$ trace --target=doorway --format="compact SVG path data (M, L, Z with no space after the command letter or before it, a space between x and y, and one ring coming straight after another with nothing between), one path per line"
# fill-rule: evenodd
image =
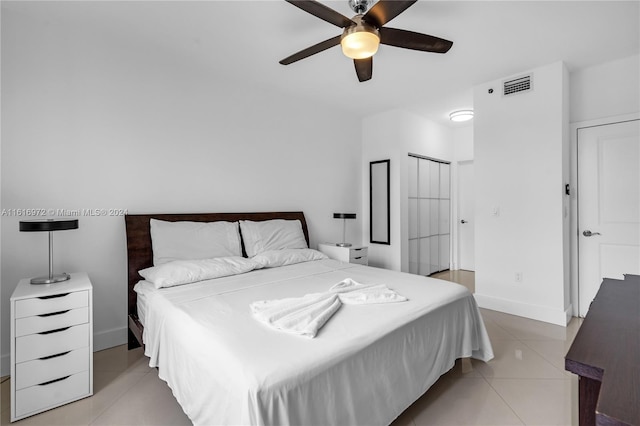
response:
M458 221L457 225L458 233L458 268L467 271L475 271L475 215L474 210L475 206L474 175L474 170L473 161L462 161L458 163Z
M640 274L640 269L640 119L620 122L577 128L577 136L578 240L578 310L581 317L585 316L603 278L623 279L623 274Z

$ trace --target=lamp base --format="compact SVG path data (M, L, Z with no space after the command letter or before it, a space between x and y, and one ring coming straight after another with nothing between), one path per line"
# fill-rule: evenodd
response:
M341 243L336 243L336 246L341 247L351 247L352 245L351 243L343 242Z
M50 284L65 281L70 279L70 275L66 273L60 273L62 274L57 274L50 276L41 277L33 278L30 281L31 284Z

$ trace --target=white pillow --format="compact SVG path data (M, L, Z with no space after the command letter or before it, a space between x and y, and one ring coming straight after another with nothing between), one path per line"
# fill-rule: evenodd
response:
M262 268L269 268L322 259L328 258L326 255L316 250L310 249L283 249L279 250L272 250L263 252L251 258Z
M265 221L240 221L240 227L245 248L248 257L252 257L260 253L271 250L302 248L308 248L302 228L301 222L297 220L274 219Z
M255 261L242 257L233 256L235 257L222 257L209 259L189 260L178 260L147 268L139 271L139 274L147 281L152 282L156 289L181 285L216 278L244 273L261 267Z
M153 254L153 264L157 265L176 260L206 259L231 256L242 256L241 244L237 222L227 222L223 221L213 222L195 222L183 221L173 222L151 219L150 226Z

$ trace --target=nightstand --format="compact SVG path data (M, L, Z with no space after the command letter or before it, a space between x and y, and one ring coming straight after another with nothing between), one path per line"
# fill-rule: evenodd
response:
M70 280L48 285L32 285L29 279L21 280L10 298L11 346L11 422L15 421L70 402L93 395L93 344L92 285L86 273L72 273Z
M319 243L318 250L333 259L345 262L357 264L368 265L368 248L361 246L341 247L331 243Z

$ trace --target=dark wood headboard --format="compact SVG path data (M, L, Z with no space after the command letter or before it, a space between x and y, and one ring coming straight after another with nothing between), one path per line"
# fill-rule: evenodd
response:
M241 220L261 221L275 219L300 220L307 243L309 245L309 237L307 225L303 212L259 212L255 213L193 213L171 214L145 214L125 215L126 238L127 244L128 288L128 296L129 348L137 347L141 340L141 333L142 327L138 319L136 303L137 296L133 288L137 282L142 280L137 271L153 266L153 258L150 229L150 219L155 219L174 222L179 221L208 222L223 221L235 222Z

